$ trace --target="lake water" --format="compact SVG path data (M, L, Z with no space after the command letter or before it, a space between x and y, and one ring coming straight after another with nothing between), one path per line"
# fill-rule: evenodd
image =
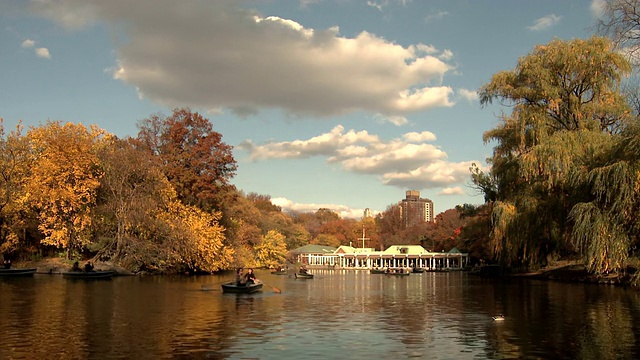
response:
M524 279L485 279L459 272L411 274L407 277L394 277L353 270L312 270L315 279L302 280L258 270L256 275L266 283L262 292L250 295L221 293L219 283L232 275L197 276L116 277L111 280L78 281L65 279L58 275L36 275L32 278L0 278L0 359L390 359L640 359L640 291L603 285L562 283ZM505 321L497 322L491 318L504 313Z

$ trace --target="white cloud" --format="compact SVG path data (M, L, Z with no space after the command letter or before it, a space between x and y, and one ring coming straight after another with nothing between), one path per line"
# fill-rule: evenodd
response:
M446 11L437 11L431 13L424 18L425 22L428 23L432 22L436 20L440 20L450 14Z
M315 212L322 208L330 209L335 212L342 218L361 219L364 214L364 209L354 209L344 205L332 204L301 203L296 203L284 197L276 197L271 199L271 202L275 205L280 207L283 211L288 212L292 211L304 213L311 212Z
M401 138L383 141L377 136L366 131L345 130L343 126L336 126L332 131L304 140L297 140L286 142L269 142L259 145L247 140L237 147L249 152L253 160L284 159L303 159L315 156L325 157L328 164L338 164L344 171L378 176L383 184L403 188L422 189L444 187L451 187L456 184L465 183L469 178L469 168L474 161L467 161L455 163L447 161L447 154L437 146L430 143L436 140L436 136L429 131L405 133Z
M37 48L36 47L35 52L38 57L44 58L48 58L47 59L51 58L49 51L47 48Z
M592 0L590 7L592 13L595 18L601 18L604 12L604 7L607 1L603 0Z
M31 39L27 39L23 41L21 45L22 48L30 48L34 46L35 45L35 41Z
M463 183L469 179L469 168L474 161L469 161L454 163L438 160L408 171L401 172L387 173L383 175L383 183L387 185L392 185L400 188L419 189L446 187L452 184Z
M439 195L464 195L465 193L461 187L449 187L441 190L438 194Z
M561 19L562 17L554 14L550 14L550 15L545 16L536 20L533 25L527 27L527 29L531 30L532 31L540 31L545 30L553 26L558 23Z
M48 49L43 47L35 48L33 47L35 47L36 42L34 40L30 39L26 39L21 43L21 47L24 48L33 48L35 53L37 57L49 59L51 58L51 56Z
M403 116L395 115L386 116L382 114L377 114L373 117L376 119L381 123L390 123L396 126L400 126L408 124L408 120L407 118Z
M109 27L123 40L116 43L117 69L112 76L135 87L143 97L168 106L188 106L207 109L222 108L231 109L240 114L254 114L261 109L282 109L290 114L328 116L360 111L383 114L390 117L437 107L452 106L450 87L443 84L444 76L453 70L454 66L437 57L439 51L431 46L416 44L405 47L364 31L352 38L340 35L338 28L312 29L294 21L273 16L265 17L253 10L237 8L239 2L226 0L208 1L138 0L133 7L128 1L70 0L53 1L39 0L33 3L39 14L52 18L68 28L78 28L96 20Z
M436 139L436 135L431 132L428 131L424 131L420 133L414 132L407 133L403 135L403 137L406 141L414 143L420 142L435 141Z
M458 89L458 94L464 99L468 100L469 102L473 102L478 100L478 94L476 90L471 90L463 88Z

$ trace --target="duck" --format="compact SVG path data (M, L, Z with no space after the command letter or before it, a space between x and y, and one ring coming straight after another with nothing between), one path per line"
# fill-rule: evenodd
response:
M500 314L500 315L493 316L493 320L496 321L504 321L505 319L505 317L504 316Z

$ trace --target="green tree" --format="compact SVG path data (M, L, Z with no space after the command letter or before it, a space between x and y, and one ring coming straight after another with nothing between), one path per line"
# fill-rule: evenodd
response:
M587 190L569 180L585 171L586 167L613 144L612 135L620 133L628 121L629 109L619 90L622 76L630 70L629 64L622 55L613 51L610 42L604 38L594 37L587 40L578 39L570 41L555 40L546 45L537 46L531 53L520 59L515 70L498 72L480 91L481 103L486 105L496 99L513 108L511 114L502 116L502 124L484 134L485 142L495 141L491 173L495 181L497 192L493 210L492 250L504 264L521 264L527 266L537 266L549 256L571 250L567 238L571 232L569 213L574 205L584 200Z

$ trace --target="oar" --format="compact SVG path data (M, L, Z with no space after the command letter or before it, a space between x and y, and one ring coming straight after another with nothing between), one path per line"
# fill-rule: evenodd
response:
M217 289L212 288L216 285L219 285L223 283L229 282L232 281L228 279L226 280L221 281L208 285L206 284L202 284L201 286L201 290L204 291L215 291L219 289Z
M260 281L262 284L272 288L272 290L276 293L281 294L282 292L282 290L277 287L270 285L260 280Z

